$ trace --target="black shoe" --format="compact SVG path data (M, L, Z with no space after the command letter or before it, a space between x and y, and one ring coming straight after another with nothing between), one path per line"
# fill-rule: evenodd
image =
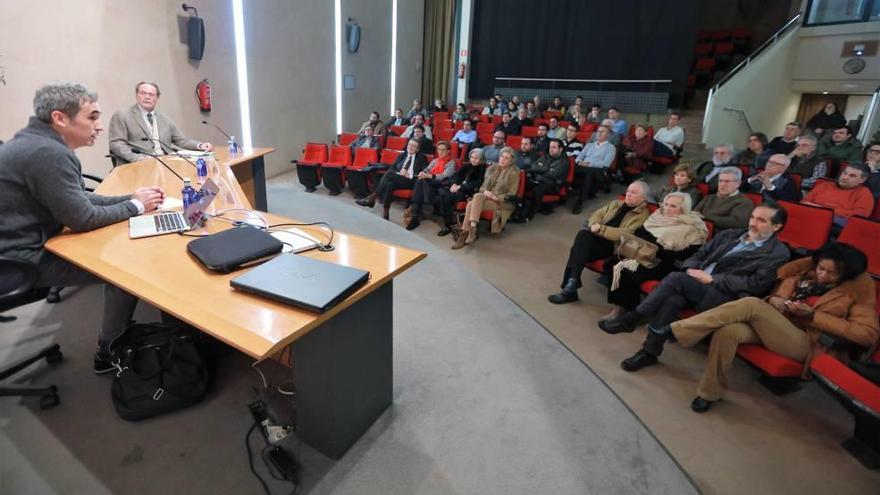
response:
M673 335L669 325L665 325L657 327L650 323L647 327L647 332L646 339L643 344L643 349L655 356L658 356L662 354L665 342Z
M552 303L557 304L563 304L576 301L578 300L578 293L579 281L575 278L569 278L559 293L548 296L548 300Z
M598 325L600 329L609 334L626 333L634 331L641 318L639 314L633 311L625 313L615 319L600 321Z
M335 196L341 194L342 191L340 190L331 190L329 193L330 196Z
M316 191L316 188L314 187L306 187L305 190L305 192L311 193Z
M420 225L420 221L418 217L419 216L413 216L406 226L406 230L412 230L416 228Z
M708 401L698 396L691 402L691 409L695 412L699 413L703 413L709 410L715 401Z
M112 371L116 369L116 367L112 365L109 350L109 344L103 342L99 342L94 356L93 365L93 370L95 374L104 374Z
M520 216L514 216L509 219L509 222L512 223L519 224L526 223L530 220L526 217Z
M572 209L572 214L576 215L581 213L582 211L583 206L581 202L579 201L575 203Z
M452 229L448 226L444 226L441 230L437 232L437 236L444 236L449 235L452 231Z
M629 358L628 358L621 362L621 368L628 372L635 372L645 367L657 364L658 358L641 348L636 354Z
M373 208L375 205L375 199L371 199L368 197L355 201L357 202L355 203L361 206Z

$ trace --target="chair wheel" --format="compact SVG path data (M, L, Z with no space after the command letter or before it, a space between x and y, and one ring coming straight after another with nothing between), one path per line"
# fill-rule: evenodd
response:
M57 347L51 351L46 355L46 359L47 363L52 364L56 364L60 363L63 359L63 355L59 347Z
M57 388L53 385L50 392L40 397L40 409L46 409L51 408L57 406L60 402L60 398L57 392Z

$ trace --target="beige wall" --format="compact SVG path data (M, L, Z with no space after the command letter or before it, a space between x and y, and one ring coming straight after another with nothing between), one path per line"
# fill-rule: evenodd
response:
M205 56L199 64L188 62L186 45L181 39L178 16L183 14L178 1L166 0L149 2L98 0L70 0L64 1L32 0L0 3L0 65L4 66L6 85L0 85L0 139L8 139L25 124L32 111L32 98L36 89L50 80L66 80L80 82L99 94L99 103L105 114L103 121L106 128L113 112L134 105L134 86L139 80L151 79L159 84L162 92L158 108L172 118L184 132L195 138L220 143L224 141L216 132L201 125L202 117L195 102L194 87L203 77L209 78L214 92L214 109L209 118L236 130L239 118L234 71L229 69L233 56L231 32L232 20L229 0L199 1L199 13L205 19L207 37ZM94 147L77 150L85 171L104 175L110 168L109 160L103 157L108 151L107 135L103 132Z
M412 105L412 100L419 97L421 93L422 60L425 0L398 0L398 45L396 98L395 107L402 107L406 112ZM426 107L433 102L424 102Z
M880 83L880 54L863 57L867 65L861 73L853 75L847 74L843 71L844 62L850 58L841 56L843 44L848 41L880 40L880 22L808 27L801 27L798 32L799 39L793 54L792 87L799 92L816 93L827 91L834 93L857 94L871 94Z
M790 76L792 59L791 55L797 38L797 30L790 32L719 89L714 95L706 111L706 127L703 137L703 142L710 146L720 143L732 143L739 149L745 145L749 133L746 126L735 113L723 110L726 107L744 109L754 131L761 131L771 136L780 134L787 122L795 119L801 95L791 90Z

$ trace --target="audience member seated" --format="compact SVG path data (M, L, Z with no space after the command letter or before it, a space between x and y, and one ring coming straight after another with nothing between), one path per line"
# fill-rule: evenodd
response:
M553 100L546 110L551 111L556 111L562 113L565 109L561 97L557 96L554 96Z
M412 189L415 183L415 179L428 165L425 157L419 150L420 142L413 138L408 141L405 153L401 153L395 162L381 178L373 193L362 199L356 200L357 205L373 208L377 199L381 200L384 206L383 219L388 220L390 208L394 191L398 189Z
M834 210L835 233L846 224L850 216L858 215L869 217L874 207L874 199L870 190L864 186L870 172L867 166L859 162L850 164L841 172L837 182L825 181L818 181L811 191L802 200L802 204L827 207Z
M454 218L455 208L458 203L466 200L478 191L483 181L486 170L486 166L483 160L483 153L481 149L474 149L469 154L469 160L455 175L451 185L447 188L442 188L438 190L440 213L444 220L444 226L436 235L445 236L452 232L456 223Z
M453 113L452 118L453 121L469 121L470 119L467 109L466 105L463 103L458 103L456 106L456 111Z
M381 148L379 140L374 134L374 128L367 125L368 126L363 127L360 134L357 139L350 144L351 152L353 156L358 148L370 148L379 150Z
M521 131L523 126L533 126L533 120L527 116L527 112L526 108L518 108L516 112L516 116L513 120L518 123Z
M527 170L542 156L534 149L533 138L527 136L523 136L521 142L520 150L517 154L516 159L516 165L521 170Z
M641 283L650 280L660 280L677 269L682 262L696 253L699 248L707 241L708 231L704 221L691 210L692 205L690 196L680 192L667 194L660 208L650 215L643 225L634 232L635 236L656 246L657 250L654 261L646 264L646 260L625 259L621 260L622 256L611 255L604 264L604 274L606 279L611 281L607 301L614 306L613 310L602 319L607 320L616 318L625 312L634 311L641 299Z
M477 139L477 133L473 128L473 124L470 120L466 119L462 121L462 128L456 132L452 139L452 141L462 144L473 144Z
M547 153L549 149L549 142L550 138L548 134L549 128L547 124L543 123L538 125L537 131L537 135L534 141L534 145L536 150L541 153Z
M504 132L506 136L519 135L521 131L521 127L518 120L512 118L512 114L506 111L502 115L502 122L496 125L495 131L499 130Z
M680 164L675 167L671 182L667 185L657 194L656 198L657 204L663 204L665 196L672 192L681 192L689 195L691 199L691 205L698 205L703 195L694 185L695 179L694 173L688 164Z
M538 111L533 101L526 102L526 117L530 119L534 119L543 117L539 111Z
M821 159L830 159L838 164L862 161L862 145L852 134L851 130L847 125L832 129L830 138L824 137L820 140L818 153Z
M616 148L608 141L608 137L611 133L608 127L602 125L594 134L597 138L596 142L592 142L586 145L576 159L575 176L582 176L583 180L580 193L573 207L573 213L580 213L584 199L595 199L597 189L601 186L610 190L607 173L616 155Z
M571 247L562 278L561 292L548 296L550 303L561 304L578 300L578 289L582 286L581 275L587 263L607 258L613 254L616 246L620 241L621 234L631 234L643 224L650 214L646 201L650 196L650 190L646 182L636 181L628 186L623 200L615 199L593 213L578 232Z
M413 127L411 139L417 140L420 144L420 152L426 154L433 154L435 150L433 141L427 136L425 132L425 128L421 125L417 125Z
M532 100L533 103L536 111L538 112L539 119L542 115L543 111L547 109L547 107L542 101L539 95L535 95Z
M558 193L560 188L564 184L568 174L569 162L564 152L564 146L561 140L551 139L548 153L537 160L526 170L527 176L526 187L532 194L530 207L527 218L531 220L542 205L543 196L547 194Z
M732 144L725 144L721 145L716 145L713 149L713 156L712 160L701 164L696 168L697 183L708 183L710 192L714 193L717 189L718 175L723 168L734 166L733 158L734 148Z
M516 103L511 100L506 103L504 110L512 115L515 115L518 109Z
M435 99L433 104L429 111L430 115L433 117L434 112L449 112L448 108L444 102L440 99Z
M750 175L756 172L755 171L764 167L771 153L767 148L768 143L767 136L763 133L757 132L749 135L747 148L733 157L733 164L740 166L748 166Z
M436 146L436 157L426 168L417 174L410 206L407 213L410 218L406 225L406 230L412 230L419 226L422 214L423 204L433 204L437 199L439 189L450 186L454 178L455 172L455 161L451 153L450 143L441 140Z
M559 126L559 117L554 116L549 119L549 125L547 135L550 138L560 139L564 139L565 135L565 129Z
M808 120L806 127L815 134L820 137L825 133L830 130L838 129L845 126L847 122L845 118L839 111L835 103L829 102L824 108Z
M503 97L504 96L500 93L496 93L494 96L496 100L498 107L502 109L502 113L506 106L506 102Z
M601 107L597 102L591 106L590 112L586 116L588 123L594 123L598 124L602 122L603 118L601 115Z
M804 364L803 378L807 378L813 356L829 351L818 342L823 332L852 342L866 350L876 344L880 331L876 310L875 285L866 271L867 261L865 254L847 244L831 243L815 252L811 258L804 258L789 262L779 269L780 281L767 299L747 297L726 303L692 317L666 325L649 325L646 338L641 351L622 363L626 371L634 371L656 363L666 341L673 338L684 347L691 347L710 336L708 360L690 408L697 412L705 412L724 395L728 382L728 373L740 344L760 344L772 351Z
M420 99L414 99L412 108L410 110L406 115L406 116L411 122L415 116L419 115L424 119L430 118L430 115L427 109L424 108Z
M584 143L577 140L577 134L579 130L578 124L574 123L567 123L566 128L565 126L566 131L564 139L562 140L566 156L576 158L583 149Z
M396 108L392 117L389 121L386 122L386 127L390 129L393 126L398 126L409 125L410 121L404 114L402 108Z
M727 167L720 170L717 179L717 190L715 194L711 194L703 198L697 205L694 210L702 215L704 219L711 221L715 226L716 231L730 229L739 229L744 228L748 225L751 212L755 205L750 200L739 192L742 182L742 171L736 167Z
M653 138L653 155L659 157L672 157L678 154L684 143L684 130L679 124L680 118L680 114L676 112L671 112L668 117L667 124L656 131Z
M500 154L502 150L507 146L505 144L506 136L503 131L495 131L493 134L493 141L491 145L485 146L483 148L483 158L488 167L499 162Z
M622 148L624 152L625 163L620 168L626 183L640 176L647 170L648 162L654 153L655 143L647 134L647 125L639 123L635 127L633 140L628 136L624 137Z
M401 135L401 137L407 138L411 137L416 126L421 126L423 131L425 135L428 139L433 139L432 128L431 126L425 124L425 118L421 114L417 114L411 119L411 123L405 131ZM429 152L422 150L426 153L430 153Z
M767 203L754 208L747 229L730 229L718 233L682 264L682 271L674 272L663 278L661 282L633 311L624 313L617 318L600 321L599 328L610 334L633 331L643 318L653 317L651 327L657 329L677 320L680 312L689 307L701 312L738 298L750 296L763 296L772 286L776 278L776 270L789 259L789 249L774 235L783 227L787 217L786 211L777 205ZM657 361L656 357L642 350L621 364L626 371L633 371Z
M601 123L600 127L605 126L609 131L607 139L615 148L620 147L622 143L623 136L619 134L613 132L612 128L613 126L613 120L605 118ZM593 132L590 139L587 144L594 143L598 140L598 132Z
M485 115L499 115L499 116L503 113L503 109L499 107L498 102L494 97L490 97L488 101L488 105L484 108L482 114Z
M765 168L759 171L747 179L744 191L762 194L763 201L782 201L797 202L800 198L794 180L786 173L790 164L790 160L785 154L775 154L770 156Z
M865 183L866 186L871 190L875 200L876 201L880 200L880 142L874 142L869 145L866 151L865 163L869 170L869 176Z
M368 127L372 129L375 136L384 135L385 131L385 124L381 120L379 112L373 111L370 115L369 120L363 123L361 127L358 131L358 134L363 134L365 129Z
M467 204L462 223L462 229L452 249L460 249L466 245L473 244L477 238L477 229L481 215L483 211L492 211L494 216L491 225L491 233L500 233L516 206L515 201L519 183L520 170L514 165L515 151L509 147L504 147L500 154L499 162L487 168L483 182L478 193L474 194Z
M525 108L525 106L520 99L519 95L514 95L511 99L512 102L516 105L516 109Z
M582 96L576 96L574 103L567 108L563 119L573 122L577 122L577 117L582 114L586 114L587 112L584 106Z
M122 289L109 284L85 270L46 250L44 245L51 238L61 234L65 227L74 232L92 231L156 209L162 204L165 194L159 186L142 187L129 194L110 196L84 191L81 163L75 152L77 148L94 146L95 139L104 130L96 94L79 84L55 81L36 90L33 100L33 113L26 126L0 147L0 211L6 212L0 217L0 256L26 260L35 266L37 273L34 288L104 284L103 307L93 370L98 375L116 370L109 356L109 344L125 330L133 316L138 299ZM71 314L86 328L97 323L86 315L96 313L95 308ZM151 91L156 87L142 82L136 89ZM3 279L6 290L21 282ZM139 102L145 98L155 102L156 95L137 95ZM79 339L91 339L94 334L90 331L80 335ZM12 341L7 341L5 353L12 352ZM43 307L40 313L51 311Z
M611 107L608 109L607 116L612 122L611 130L616 134L622 137L626 135L628 131L628 125L626 121L619 118L619 111L615 107Z
M804 135L799 138L795 148L791 155L791 159L790 172L802 176L801 189L805 191L812 189L817 180L828 175L828 169L827 162L819 157L816 152L817 148L817 138L812 135Z
M789 122L785 127L783 135L774 137L768 144L768 148L772 154L784 154L790 157L795 149L802 130L799 122Z

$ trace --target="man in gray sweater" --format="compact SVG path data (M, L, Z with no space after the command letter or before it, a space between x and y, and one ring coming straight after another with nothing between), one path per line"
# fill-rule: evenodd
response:
M48 239L60 233L65 226L76 232L88 231L125 220L140 213L153 210L162 202L165 193L158 187L141 188L128 196L106 196L85 192L80 163L73 150L80 147L93 145L97 136L103 129L96 95L79 84L53 83L39 89L34 96L34 115L29 120L28 125L0 148L0 234L0 256L24 259L36 265L39 275L37 287L80 285L103 283L100 279L45 250L44 245ZM94 366L96 374L111 371L107 349L110 341L121 333L132 317L138 299L109 283L104 290L105 309Z

